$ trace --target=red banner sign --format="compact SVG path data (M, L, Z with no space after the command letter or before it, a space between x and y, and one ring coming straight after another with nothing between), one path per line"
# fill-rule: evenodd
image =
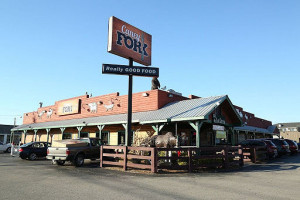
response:
M109 20L109 29L108 48L108 52L112 53L125 58L132 58L136 62L147 66L151 65L151 48L152 36L149 34L113 16Z

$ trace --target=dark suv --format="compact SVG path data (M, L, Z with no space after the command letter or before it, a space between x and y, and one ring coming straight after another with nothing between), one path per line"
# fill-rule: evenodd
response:
M263 140L257 139L248 139L241 142L240 141L240 145L244 148L255 148L256 152L257 159L260 160L264 160L268 157L267 145ZM251 149L245 149L242 151L247 152L251 151L249 150Z
M289 145L289 149L291 152L291 154L295 154L298 153L298 146L296 142L292 140L288 139L284 139L288 144Z
M289 148L289 146L287 142L282 139L268 139L271 141L277 146L278 154L280 156L288 154L291 152Z
M267 154L269 159L276 158L278 156L278 152L277 147L273 142L267 139L261 139L266 143L267 147Z

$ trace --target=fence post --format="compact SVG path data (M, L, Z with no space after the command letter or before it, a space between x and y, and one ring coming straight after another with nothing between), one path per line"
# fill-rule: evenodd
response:
M224 155L225 153L224 157L225 155L225 161L224 165L225 169L227 169L229 165L228 152L228 146L226 146L224 150Z
M238 149L239 159L239 165L242 166L244 165L243 153L243 149L242 149L241 145L238 145Z
M151 151L151 172L153 173L157 173L157 152L155 147L153 147Z
M251 154L252 154L251 158L252 156L252 162L255 163L257 162L256 153L256 148L254 148L256 147L252 148Z
M101 145L100 152L100 168L104 167L103 166L103 145Z
M125 172L127 169L127 152L128 150L126 145L123 149L124 153L124 165L123 168Z
M190 148L188 148L188 166L189 164L188 168L190 174L192 171L192 153Z

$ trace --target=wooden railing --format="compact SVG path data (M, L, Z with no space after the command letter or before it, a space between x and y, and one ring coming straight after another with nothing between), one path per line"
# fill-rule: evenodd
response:
M155 148L147 147L138 147L116 146L101 146L100 161L100 167L103 167L103 165L107 165L122 166L124 170L127 170L127 167L135 168L140 169L150 169L154 174L157 170L156 167L155 158L156 152L155 154L156 149ZM128 162L129 159L132 162ZM143 155L138 155L141 154ZM138 162L133 162L136 161ZM143 161L145 162L140 162Z
M255 163L259 160L264 160L266 159L266 155L267 151L266 151L265 147L243 147L243 158L244 162L251 161L249 162Z
M100 167L107 165L120 166L126 171L128 167L131 168L144 169L151 170L151 172L155 173L159 170L167 169L174 170L186 170L190 172L197 169L210 167L227 169L233 166L243 166L243 155L241 147L222 146L212 147L199 147L201 148L193 147L169 148L138 147L114 146L102 146L100 156Z
M219 146L215 147L202 147L198 148L194 147L184 148L186 147L180 148L157 148L158 155L156 159L158 160L158 169L186 170L190 172L197 169L204 168L223 168L227 169L233 166L242 166L243 164L242 155L242 151L241 147ZM161 156L162 152L166 152L165 156Z

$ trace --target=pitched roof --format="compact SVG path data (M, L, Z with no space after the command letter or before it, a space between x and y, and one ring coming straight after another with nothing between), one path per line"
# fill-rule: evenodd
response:
M219 105L225 100L229 98L226 94L222 96L219 96L186 100L175 102L170 103L160 109L152 111L133 113L132 118L133 123L139 123L143 124L152 123L173 121L190 120L208 119L208 115ZM86 118L67 120L47 122L21 125L13 129L14 130L36 129L49 128L70 127L90 125L111 124L118 124L127 123L127 114L120 114L116 115L112 115Z
M294 127L300 127L300 122L293 122L289 123L278 123L274 125L277 126L279 128L283 128L284 127L288 128L292 127L296 128ZM279 126L280 124L281 126L282 127Z

